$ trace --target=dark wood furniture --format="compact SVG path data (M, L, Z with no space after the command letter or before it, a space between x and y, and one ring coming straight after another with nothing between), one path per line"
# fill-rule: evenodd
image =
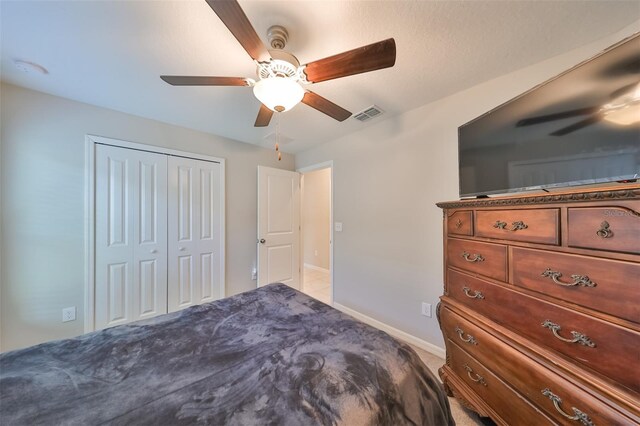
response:
M514 425L566 424L571 425L640 425L640 185L629 184L615 187L577 190L565 193L525 195L437 203L444 211L445 287L437 315L446 341L446 365L439 370L448 393L481 415L491 417L497 424Z

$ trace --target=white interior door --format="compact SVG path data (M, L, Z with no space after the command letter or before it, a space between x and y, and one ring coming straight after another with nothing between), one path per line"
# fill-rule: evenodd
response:
M179 157L169 156L169 167L168 236L169 240L168 267L169 282L168 293L168 311L172 312L193 305L217 300L224 295L222 275L222 238L220 234L221 208L221 170L219 163Z
M165 155L97 144L96 151L96 246L95 328L99 329L167 313L167 214L166 209L167 159Z
M259 166L258 173L258 287L275 282L280 282L297 289L300 289L300 264L299 260L300 252L300 173Z

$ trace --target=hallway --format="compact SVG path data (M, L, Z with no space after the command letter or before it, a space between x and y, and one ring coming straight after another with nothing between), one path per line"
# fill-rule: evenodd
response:
M303 292L308 295L327 304L331 304L331 281L329 272L316 269L312 269L305 266L304 271Z

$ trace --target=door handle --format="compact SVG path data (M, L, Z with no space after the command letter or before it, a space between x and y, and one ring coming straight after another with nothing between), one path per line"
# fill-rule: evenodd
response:
M265 244L266 242L267 241L263 238L259 240L260 245L261 244Z
M151 250L150 251L151 254L156 254L157 252L157 250L155 249L153 249Z
M178 250L181 251L185 251L185 247L179 247Z

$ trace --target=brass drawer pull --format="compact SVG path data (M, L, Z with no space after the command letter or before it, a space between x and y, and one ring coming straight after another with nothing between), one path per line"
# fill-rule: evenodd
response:
M477 383L481 384L486 387L488 385L487 384L484 378L478 374L474 372L473 371L471 367L470 367L466 364L464 364L464 367L467 372L469 378L473 381ZM473 373L475 377L472 376Z
M455 224L455 228L457 229L461 228L462 224L463 226L463 221L462 223L461 219L458 219Z
M563 277L561 272L551 270L551 268L547 268L540 276L551 278L556 284L569 287L573 286L594 287L598 285L595 282L591 281L589 277L585 275L578 275L576 274L570 276L574 281L571 283L566 283L559 280L560 277Z
M461 254L461 256L468 262L481 262L485 260L484 257L479 254L473 254L473 258L469 257L472 256L467 252L466 251Z
M529 226L522 221L518 221L512 222L512 227L510 228L506 228L507 224L508 223L498 220L493 226L494 228L501 229L508 231L512 231L514 232L520 230L527 229Z
M589 337L581 333L574 331L570 331L574 339L567 339L559 335L558 333L561 329L561 326L552 322L549 320L545 320L541 325L546 328L549 328L553 333L556 338L565 342L570 343L578 343L585 346L592 347L592 348L597 345L589 339Z
M474 291L474 294L470 294L471 289L470 288L465 286L464 288L463 286L463 291L466 296L473 299L484 299L484 295L479 291Z
M474 337L471 335L467 334L468 338L464 338L463 336L465 333L460 327L456 327L455 330L459 337L463 342L471 344L476 345L478 344Z
M580 410L574 407L571 407L575 415L572 416L564 412L564 410L560 406L562 402L561 398L551 392L549 388L547 388L542 391L543 395L548 397L553 403L556 410L562 415L566 418L570 420L577 421L586 426L596 426L589 417L589 416Z
M603 221L600 226L600 228L596 233L599 237L604 238L609 238L613 236L613 231L610 230L610 225L607 221Z

